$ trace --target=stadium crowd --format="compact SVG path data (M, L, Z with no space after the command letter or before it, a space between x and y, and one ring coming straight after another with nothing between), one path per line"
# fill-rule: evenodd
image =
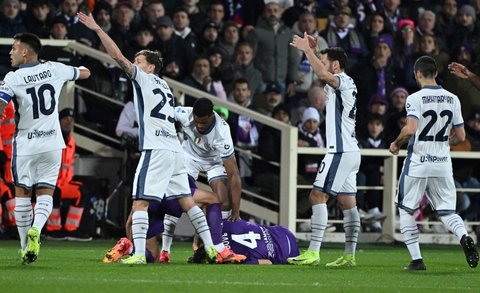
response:
M96 35L79 22L77 12L91 13L100 27L108 33L128 59L132 60L136 52L145 48L162 52L164 65L161 74L234 103L299 127L299 146L325 147L325 94L323 87L304 54L289 45L293 35L305 32L317 38L319 48L338 46L348 53L346 73L353 78L357 86L357 139L361 148L387 148L397 136L405 122L405 102L408 95L419 89L413 75L413 64L420 55L433 56L439 67L438 83L460 97L468 140L455 150L480 151L480 89L466 79L461 79L447 70L449 62L458 62L474 73L480 74L480 67L477 58L480 52L480 0L300 0L126 0L2 0L0 6L0 38L10 38L19 32L30 32L47 39L72 39L98 50L105 51ZM120 69L46 45L40 58L73 65L84 64L96 75L80 83L97 92L126 103L132 99L128 78ZM230 127L234 144L256 152L269 161L280 161L280 135L277 131L241 115L218 109ZM278 199L278 168L246 156L238 159L242 176L246 183L256 186L273 199ZM358 190L358 207L364 211L363 217L370 219L369 230L379 230L382 206L382 192L377 190ZM374 186L382 185L383 158L363 158L358 177L358 185ZM459 159L453 163L456 187L479 188L480 168ZM480 207L479 193L458 193L457 210L465 220L478 220ZM316 175L320 158L309 156L299 156L298 183L310 184ZM96 124L94 117L109 117L108 112L96 116L97 106L83 102L76 105L77 117ZM9 46L0 46L0 81L10 70ZM305 195L299 194L299 216L309 214ZM184 106L192 106L195 99L186 96ZM2 204L12 196L4 195ZM117 135L122 136L122 131L117 128Z

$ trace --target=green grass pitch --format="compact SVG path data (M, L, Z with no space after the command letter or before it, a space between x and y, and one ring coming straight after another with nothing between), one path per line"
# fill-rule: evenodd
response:
M324 264L337 258L342 252L342 245L324 244L321 251L322 265L314 267L301 267L285 265L279 266L223 265L189 265L185 261L192 251L188 242L173 242L172 263L168 265L151 265L131 267L118 264L103 264L101 260L105 251L114 245L115 241L99 240L85 243L44 241L37 262L27 265L21 265L18 253L18 241L0 241L0 292L132 292L136 293L149 292L323 292L480 292L480 268L469 269L460 246L422 246L422 253L428 270L424 272L407 272L402 269L409 261L407 249L402 245L389 246L359 244L357 254L357 267L349 269L326 269Z

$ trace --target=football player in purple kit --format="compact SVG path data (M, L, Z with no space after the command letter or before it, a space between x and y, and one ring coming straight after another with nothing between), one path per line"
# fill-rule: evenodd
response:
M230 221L224 221L223 226L223 242L225 246L247 257L243 264L287 264L288 257L295 257L299 255L299 251L294 234L286 228L281 226L268 226L262 225L242 220L234 222ZM206 255L203 248L199 247L195 252L193 257L189 259L189 262L196 263L205 263Z
M177 200L170 200L164 199L160 202L152 202L149 206L148 210L149 218L149 228L147 232L146 253L146 258L148 263L158 262L163 263L170 263L170 249L176 224L183 212ZM219 204L218 198L215 193L203 190L197 188L194 178L188 175L191 192L195 203L201 207L207 206L206 218L211 231L213 243L220 248L220 252L217 257L216 263L238 263L244 261L246 257L244 255L236 254L228 247L223 245L222 232L222 218L220 210L209 210L209 206L214 206ZM103 263L116 262L124 256L132 253L133 249L132 239L131 222L130 216L126 224L126 232L127 236L120 239L114 247L108 250L104 257ZM161 250L159 250L159 244L161 240L162 246Z

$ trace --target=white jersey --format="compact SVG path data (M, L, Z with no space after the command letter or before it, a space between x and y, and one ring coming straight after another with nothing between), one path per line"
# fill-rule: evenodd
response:
M407 97L406 105L407 118L418 119L418 127L416 132L409 142L407 155L404 165L404 173L409 176L414 177L447 177L452 176L452 167L450 153L449 134L452 127L463 127L464 122L461 113L461 105L458 97L439 86L427 86Z
M193 107L176 107L175 118L182 125L185 135L185 139L182 144L183 149L187 158L191 158L195 161L209 163L221 163L226 159L234 155L234 147L229 126L218 114L214 112L215 117L211 128L204 133L199 133L195 126L193 119Z
M14 104L15 108L16 133L14 137L14 151L16 155L31 155L65 148L65 144L63 139L59 122L58 111L58 101L63 84L67 81L78 79L80 72L78 68L55 62L46 62L42 63L38 61L34 63L21 65L19 69L6 75L4 81L0 83L0 99L8 103L11 99Z
M328 84L324 87L326 94L326 133L327 153L338 153L355 151L359 151L355 134L356 110L356 98L357 88L352 78L343 72L338 74L333 74L337 78L339 83L337 89L335 89Z
M131 78L134 89L134 101L139 128L138 132L139 146L139 151L159 149L170 150L177 152L181 152L180 144L177 137L174 124L175 120L174 113L174 97L166 81L154 74L148 74L144 72L137 66L133 66L133 73Z

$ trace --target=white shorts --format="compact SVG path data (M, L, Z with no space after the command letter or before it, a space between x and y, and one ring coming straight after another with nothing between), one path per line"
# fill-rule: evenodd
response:
M196 180L197 180L200 172L204 172L207 174L207 178L209 183L216 180L221 179L227 179L228 177L225 169L222 163L214 162L216 163L208 163L195 161L190 159L186 158L185 162L187 173L191 176Z
M133 184L132 198L136 200L140 199L145 200L155 200L160 201L165 197L170 198L177 198L191 196L187 173L185 167L183 153L174 152L169 150L146 150L142 152L140 160L137 167Z
M440 215L450 214L456 211L456 190L453 177L445 177L423 178L412 177L401 174L399 182L399 186L396 198L396 202L397 206L411 213L419 208L419 203L425 191L432 208Z
M346 152L344 153L327 153L324 158L319 167L317 175L313 186L314 188L326 193L331 196L336 196L340 194L345 195L356 195L357 190L356 183L356 175L359 169L361 158L359 152Z
M29 190L33 187L37 187L55 189L61 164L62 153L62 149L56 150L33 155L14 155L12 159L12 173L15 186L21 187Z

